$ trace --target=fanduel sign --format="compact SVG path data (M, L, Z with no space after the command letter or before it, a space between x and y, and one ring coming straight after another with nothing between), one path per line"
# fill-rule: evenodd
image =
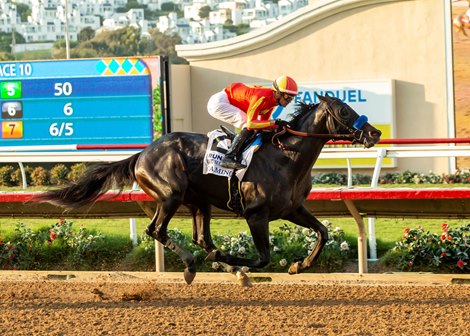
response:
M292 103L285 108L279 107L272 113L274 118L282 118L290 121L289 114L293 113L297 102L314 103L319 103L317 94L323 96L327 94L338 98L349 105L360 115L366 115L370 123L382 131L382 139L395 138L394 84L394 80L383 80L381 81L357 82L304 83L299 82L299 94ZM319 160L314 167L321 168L329 168L345 166L344 160ZM364 159L355 159L353 163L354 167L373 167L376 160ZM384 166L391 167L396 166L392 159L386 161Z

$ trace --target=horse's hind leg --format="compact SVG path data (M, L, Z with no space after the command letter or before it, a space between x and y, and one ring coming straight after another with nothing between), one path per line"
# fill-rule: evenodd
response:
M216 249L216 248L212 240L210 229L211 211L210 204L205 203L203 204L193 205L189 206L191 212L193 217L193 234L192 239L193 243L203 248L206 252L210 252Z
M145 192L156 200L156 211L150 223L147 228L146 233L179 255L186 267L184 273L185 280L189 285L193 280L196 273L196 268L194 256L174 242L167 234L167 229L169 222L183 202L184 195L187 185L186 175L179 169L170 169L173 167L165 167L165 169L158 169L155 164L150 165L147 161L143 161L140 166L136 166L136 179L138 183ZM174 158L172 162L178 162L177 158Z
M174 252L177 253L185 265L184 275L185 281L189 284L192 282L196 274L196 266L194 256L177 244L168 236L167 231L168 224L176 212L179 206L178 202L168 205L172 202L166 202L166 204L157 204L157 208L154 216L151 222L147 228L146 233Z
M210 229L211 211L210 204L206 203L197 205L188 206L193 216L193 234L192 241L209 253L217 250L217 249L212 240ZM232 266L219 261L219 265L227 272L236 276L240 284L245 287L251 287L252 285L249 279L239 266Z

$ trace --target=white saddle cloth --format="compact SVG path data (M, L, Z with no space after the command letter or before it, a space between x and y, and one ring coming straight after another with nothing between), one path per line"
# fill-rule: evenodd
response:
M220 152L219 149L223 149L223 152L227 152L231 145L231 141L223 131L219 130L214 130L207 134L209 138L203 164L203 175L212 174L222 176L231 177L233 173L233 169L221 168L220 163L225 154ZM236 170L235 174L240 181L241 181L248 168L257 146L248 146L246 150L243 153L242 163L246 165L247 168Z

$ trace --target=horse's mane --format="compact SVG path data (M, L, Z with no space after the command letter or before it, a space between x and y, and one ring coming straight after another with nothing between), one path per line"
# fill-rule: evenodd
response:
M301 120L303 116L316 110L316 109L319 104L310 103L306 103L301 101L296 104L296 108L295 111L290 114L289 113L290 120L291 119L290 123L293 128L296 129L300 120Z

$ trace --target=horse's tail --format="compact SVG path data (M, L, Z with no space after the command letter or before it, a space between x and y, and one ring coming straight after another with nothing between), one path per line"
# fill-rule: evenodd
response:
M126 185L130 185L135 179L134 169L140 152L128 158L117 162L107 163L101 163L92 165L87 169L82 177L76 182L70 184L62 188L41 193L31 199L31 201L38 202L47 202L69 209L77 208L96 201L101 195L110 189L116 187L122 190Z

